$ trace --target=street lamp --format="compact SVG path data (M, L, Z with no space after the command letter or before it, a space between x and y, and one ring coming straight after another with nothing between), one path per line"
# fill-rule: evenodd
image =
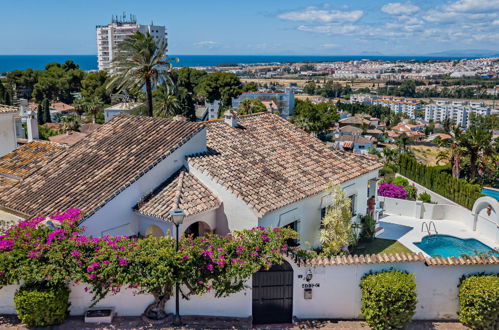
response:
M181 209L175 209L170 211L170 216L171 216L176 227L176 250L178 253L179 247L179 225L181 225L182 224L185 217L185 212ZM181 324L181 318L179 314L179 291L180 293L178 281L175 290L176 303L175 310L176 312L174 317L173 324L175 326L180 326Z

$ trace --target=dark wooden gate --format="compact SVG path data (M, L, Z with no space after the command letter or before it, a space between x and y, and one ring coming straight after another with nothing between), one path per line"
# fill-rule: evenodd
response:
M286 262L281 265L274 265L267 271L263 270L258 272L253 275L252 303L252 308L253 324L259 324L286 323L292 323L293 287L293 271L291 266Z

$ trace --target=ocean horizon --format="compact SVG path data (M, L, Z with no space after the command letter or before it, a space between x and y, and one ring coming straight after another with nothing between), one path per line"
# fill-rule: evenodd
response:
M341 61L360 60L364 59L373 60L404 61L413 60L419 61L432 60L447 60L470 59L477 57L472 57L410 56L357 55L353 55L349 56L345 55L332 56L326 55L168 55L171 57L178 57L180 62L172 64L177 67L200 67L227 64L246 64L269 63L310 62L328 62ZM53 62L63 63L67 60L72 60L79 65L82 70L97 70L97 55L0 55L0 73L9 72L15 70L24 70L30 68L34 70L43 70L46 64Z

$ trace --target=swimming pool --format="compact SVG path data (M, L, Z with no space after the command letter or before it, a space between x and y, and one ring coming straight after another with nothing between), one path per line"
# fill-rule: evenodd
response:
M432 235L423 237L422 242L415 242L414 244L419 248L432 257L440 256L441 257L459 257L464 254L470 256L475 256L481 253L486 253L492 251L492 248L475 239L461 239L453 236L445 235ZM497 256L499 253L495 252Z

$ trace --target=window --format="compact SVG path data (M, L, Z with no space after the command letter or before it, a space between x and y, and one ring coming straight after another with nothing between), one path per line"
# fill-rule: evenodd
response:
M351 210L352 216L355 216L356 214L355 209L356 211L356 194L352 195L348 197L351 199Z
M322 209L321 207L321 220L320 229L323 229L324 227L323 220L326 215L327 211L327 207L323 207Z
M284 227L284 228L288 228L296 231L297 233L298 231L298 221L295 221L285 226ZM287 245L290 247L295 247L299 245L299 240L297 239L288 239L287 241Z

